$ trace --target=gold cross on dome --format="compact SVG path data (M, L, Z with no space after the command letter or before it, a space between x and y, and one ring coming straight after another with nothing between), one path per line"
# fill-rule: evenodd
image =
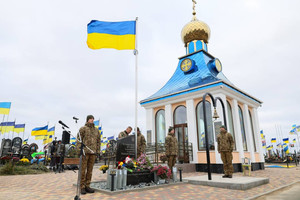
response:
M196 15L195 6L195 4L197 4L196 0L192 0L193 4L193 15Z

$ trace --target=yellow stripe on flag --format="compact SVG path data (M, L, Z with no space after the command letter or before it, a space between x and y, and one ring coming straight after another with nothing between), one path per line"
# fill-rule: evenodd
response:
M88 35L87 44L89 48L94 49L109 48L113 48L119 50L134 50L135 48L135 35L131 34L123 35L116 35L101 33L91 33L89 34Z

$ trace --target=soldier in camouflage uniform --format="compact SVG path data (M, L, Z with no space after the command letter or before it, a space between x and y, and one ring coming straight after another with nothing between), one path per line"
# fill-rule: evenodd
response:
M90 188L90 184L92 176L92 172L96 156L100 153L100 135L99 131L95 126L93 122L94 122L94 118L91 114L87 116L87 121L85 125L79 129L80 138L78 134L77 138L82 140L82 141L86 146L92 150L93 151L91 151L85 147L84 148L85 156L82 157L81 174L81 180L80 184L81 190L81 194L92 193L94 192L94 190ZM78 142L77 148L81 149L80 148L80 143Z
M141 133L139 127L137 127L137 158L139 158L142 153L145 153L146 147L146 142L145 138Z
M220 134L218 134L217 139L218 147L218 151L221 155L221 157L223 164L225 176L224 174L223 178L232 178L233 170L234 172L233 168L232 159L233 159L232 152L234 148L234 143L233 138L231 134L227 132L227 130L225 126L221 126L220 129Z
M118 138L119 139L124 138L128 136L132 130L132 127L128 126L126 130L119 133Z
M168 135L165 140L165 143L166 155L168 159L168 165L171 170L175 164L178 153L178 142L176 137L175 136L175 131L173 127L170 127L168 131L169 131Z

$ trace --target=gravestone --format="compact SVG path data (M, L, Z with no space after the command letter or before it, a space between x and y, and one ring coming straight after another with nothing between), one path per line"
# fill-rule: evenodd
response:
M0 153L0 158L2 155L3 149L5 141L4 137L1 142Z
M19 157L21 152L22 143L22 139L19 137L15 137L12 141L12 150L13 156Z
M29 159L30 153L30 149L28 144L26 144L22 146L21 151L21 157L25 156L25 157Z
M125 159L128 155L131 158L135 158L135 135L130 135L130 136L120 139L117 141L117 145L116 162L117 162L125 160Z
M11 152L12 142L10 139L6 139L4 142L3 150L2 151L2 155L0 156L5 156L9 154Z
M32 145L31 143L29 147L30 159L32 159L31 157L31 153L32 154L36 152L37 152L38 146L36 143L32 143Z

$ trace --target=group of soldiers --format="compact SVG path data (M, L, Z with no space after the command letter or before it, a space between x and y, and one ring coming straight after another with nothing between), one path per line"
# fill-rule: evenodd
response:
M50 159L50 169L54 171L54 172L59 171L59 172L63 171L63 164L62 164L64 160L65 147L61 140L57 141L58 140L55 140L50 144L49 149L51 161Z
M81 177L81 181L80 185L81 189L81 194L93 193L94 191L90 186L92 175L92 171L96 156L100 154L100 143L101 141L99 131L94 124L94 117L88 114L85 126L81 127L79 131L78 137L79 141L81 141L86 145L84 148L85 155L82 156ZM221 158L224 164L224 170L225 174L222 178L232 178L233 169L232 160L232 152L234 147L234 143L232 135L227 132L226 126L221 126L220 133L217 137L218 147L218 151L221 155ZM178 153L178 142L175 136L175 132L174 127L169 127L167 136L165 140L165 152L168 161L168 165L171 170L175 165ZM137 157L139 157L142 153L146 153L146 141L144 136L141 132L139 128L137 128ZM129 136L133 128L129 126L127 129L119 133L118 138L119 139ZM59 145L56 151L60 152L63 150L59 149ZM79 148L80 144L76 146Z

